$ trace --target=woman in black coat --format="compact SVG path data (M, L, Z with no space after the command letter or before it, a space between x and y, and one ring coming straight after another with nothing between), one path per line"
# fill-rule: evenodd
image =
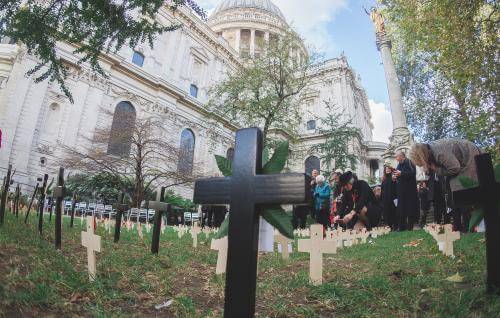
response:
M406 156L402 151L396 151L396 159L399 163L396 169L393 173L393 175L397 180L397 207L399 218L399 230L403 231L406 230L413 230L414 225L417 221L419 216L419 203L417 190L416 173L416 167Z
M398 219L397 214L397 210L394 201L397 197L396 188L396 182L392 178L393 169L389 162L384 165L384 174L382 178L381 191L381 197L383 208L383 215L385 223L393 230L397 230L397 221Z

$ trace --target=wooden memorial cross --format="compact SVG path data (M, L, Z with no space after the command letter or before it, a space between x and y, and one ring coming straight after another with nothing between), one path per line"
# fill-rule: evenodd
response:
M193 241L193 247L196 248L197 246L198 238L198 234L200 234L202 232L200 227L199 227L197 223L195 223L195 225L191 227L191 233Z
M27 224L28 219L30 212L31 209L35 198L39 188L39 184L38 181L35 187L34 191L29 204L25 218L24 223Z
M13 203L13 209L12 213L18 218L19 214L20 194L20 187L19 182L15 189L15 193Z
M264 205L275 204L296 204L305 203L310 195L309 178L304 174L289 174L259 175L262 169L263 136L259 128L249 128L236 131L236 144L231 177L200 180L195 183L194 200L195 204L230 204L228 239L228 257L225 294L225 317L253 317L255 310L255 300L259 223L259 215Z
M124 204L125 195L122 191L120 199L120 203L115 205L114 208L116 209L116 213L115 220L116 221L115 226L114 241L115 243L119 242L120 236L122 219L123 213L129 209L129 205L128 204Z
M338 235L338 240L339 248L350 246L350 239L351 239L349 230L345 231L343 230L339 230Z
M159 250L160 237L161 225L162 225L163 213L167 213L170 209L170 204L162 202L164 201L165 192L166 188L162 186L160 194L159 201L149 201L148 205L150 208L155 210L154 224L153 229L152 239L151 252L154 254L158 254Z
M42 235L43 223L43 213L44 209L46 192L47 188L48 174L45 174L44 177L43 184L40 193L40 197L38 209L39 210L38 221L38 230L40 235Z
M323 239L323 225L319 224L311 225L311 239L300 239L298 242L298 252L306 252L310 254L310 279L313 285L320 285L322 282L323 256L322 254L325 253L335 254L337 251L337 242L334 240L329 240Z
M279 233L275 235L275 240L277 243L281 245L282 260L283 259L289 259L289 243L294 241L284 236L280 233Z
M57 185L54 189L53 194L54 199L55 197L56 210L55 214L56 218L55 223L55 249L61 249L61 241L62 219L62 205L66 190L64 184L64 168L60 167L58 176L58 180Z
M212 250L216 250L218 251L218 255L216 269L216 274L218 275L222 274L226 272L227 259L228 249L228 237L226 236L220 239L213 239L211 242L211 248Z
M453 246L455 241L460 239L460 232L454 232L451 224L448 224L444 225L444 233L436 235L436 241L439 243L443 243L443 251L444 255L449 256L454 256L454 250Z
M77 196L76 191L73 193L72 200L71 209L70 228L73 228L74 224L74 218L77 200Z
M94 281L96 273L96 267L95 252L100 252L101 243L100 238L101 237L94 234L94 225L95 219L91 216L87 216L87 231L82 231L81 234L82 245L87 248L88 266L89 280Z
M500 185L495 179L491 155L487 153L475 156L475 160L479 186L475 188L457 191L452 193L453 202L456 207L474 205L480 207L484 210L484 218L486 230L485 234L486 240L487 276L487 289L488 293L500 294L500 221L499 201Z
M362 229L357 235L357 237L361 239L361 243L364 244L367 242L367 238L368 238L370 234L366 229Z
M138 235L140 239L143 239L143 237L142 224L139 222L137 222L137 229Z
M0 225L3 224L4 220L5 208L6 208L7 200L10 184L11 177L12 171L12 164L8 166L7 174L4 180L3 192L2 192L0 200Z

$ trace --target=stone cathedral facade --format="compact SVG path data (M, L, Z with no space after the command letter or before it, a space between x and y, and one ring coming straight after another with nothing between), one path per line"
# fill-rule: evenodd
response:
M176 22L182 22L183 28L158 36L152 50L147 44L103 56L101 63L109 77L99 77L84 66L71 67L67 83L73 95L74 104L70 103L55 83L46 82L36 83L24 74L36 64L36 58L27 54L23 46L3 38L0 47L0 128L2 132L2 144L0 150L0 171L3 175L7 165L12 164L16 170L16 181L33 185L38 177L46 173L56 174L56 158L61 156L61 144L72 147L84 144L98 127L110 127L112 120L103 114L126 108L135 113L136 120L155 114L162 117L173 143L190 147L194 162L204 162L203 173L211 176L218 172L213 154L226 155L233 147L235 131L240 128L231 123L221 121L215 135L209 131L204 105L207 101L208 88L222 78L226 72L238 67L242 57L260 54L259 44L278 34L287 27L286 19L278 7L269 0L223 0L205 23L184 7L174 12L166 8L161 9L158 19L166 25ZM315 67L313 83L302 96L304 116L301 137L295 147L305 149L323 138L316 132L320 118L325 115L324 101L328 100L342 107L343 111L352 117L356 126L362 131L364 140L353 144L353 149L361 158L356 172L363 178L373 175L381 164L381 156L388 145L371 141L373 128L367 97L354 70L350 67L344 55L327 61ZM318 165L321 154L305 153L292 159L288 168L293 171L302 172ZM69 65L76 65L77 58L71 53L74 48L61 42L57 48L60 55ZM181 187L176 190L188 197L192 190L188 187ZM298 59L308 51L303 46L297 53Z

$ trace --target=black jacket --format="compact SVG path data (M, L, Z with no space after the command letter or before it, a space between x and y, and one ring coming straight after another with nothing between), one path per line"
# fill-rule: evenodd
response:
M364 207L368 207L373 204L376 203L376 199L372 189L366 181L362 180L358 180L353 183L352 190L356 196L356 200L354 203L354 209L356 213L360 213Z

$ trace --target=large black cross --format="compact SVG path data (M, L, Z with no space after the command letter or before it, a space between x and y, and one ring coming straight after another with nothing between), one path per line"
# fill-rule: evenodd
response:
M42 187L40 191L40 199L38 207L39 212L38 217L38 230L40 235L42 235L43 225L43 213L45 204L45 200L47 188L48 174L45 174L43 179L43 183Z
M30 201L27 212L25 218L24 222L26 225L29 217L30 211L32 207L33 203L39 188L39 183L36 184L36 185Z
M453 202L456 207L475 205L483 208L486 231L485 235L486 239L487 273L487 289L489 293L495 293L500 294L500 215L499 207L500 193L500 184L496 182L492 163L491 154L485 154L477 155L475 159L477 174L479 182L479 187L457 191L453 192Z
M259 215L264 205L273 204L297 204L306 202L309 194L309 178L304 174L289 174L259 175L262 168L262 161L263 141L262 132L257 128L249 128L237 131L236 138L235 154L232 166L232 177L222 178L215 178L200 180L195 183L194 202L198 204L230 204L228 244L228 257L225 294L224 317L253 317L255 310L255 298L259 224Z
M154 225L153 230L151 250L152 254L158 254L159 250L160 235L162 218L163 218L163 213L168 213L171 209L171 205L167 203L163 202L164 201L166 188L162 187L158 201L148 201L148 207L155 210Z
M55 225L55 249L61 249L61 240L62 234L61 236L62 226L62 218L63 200L66 194L66 189L64 183L64 168L60 167L58 177L57 185L54 189L53 194L53 198L55 198L55 218L56 216Z
M11 178L12 168L12 164L8 166L7 174L4 180L3 191L1 195L0 202L0 225L3 224L4 220L5 211L10 184Z
M129 210L129 205L124 203L125 201L125 194L123 191L121 194L119 203L114 205L114 207L116 211L115 220L115 224L114 243L118 243L120 238L121 230L122 217L124 212Z

